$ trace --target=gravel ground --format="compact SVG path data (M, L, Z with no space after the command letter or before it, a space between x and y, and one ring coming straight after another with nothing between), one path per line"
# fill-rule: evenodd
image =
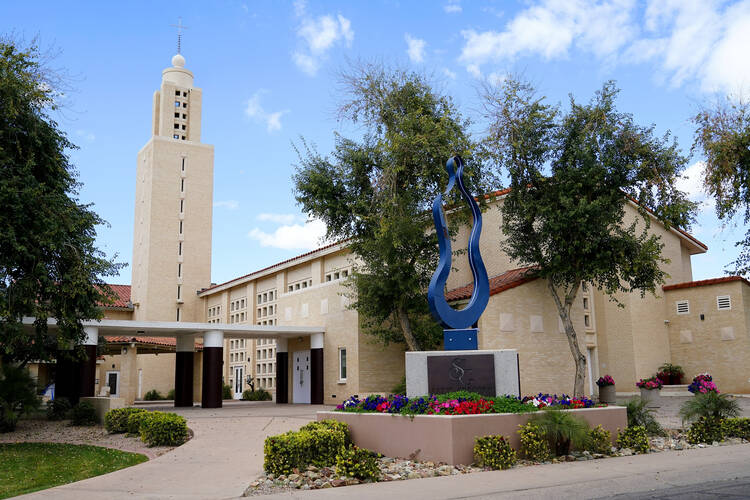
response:
M0 434L0 443L33 442L46 442L93 445L116 449L129 452L140 453L152 459L171 451L175 447L149 447L137 437L128 437L124 434L108 434L104 427L100 425L75 427L70 425L70 420L56 421L50 421L42 419L21 419L18 423L16 430L12 432Z

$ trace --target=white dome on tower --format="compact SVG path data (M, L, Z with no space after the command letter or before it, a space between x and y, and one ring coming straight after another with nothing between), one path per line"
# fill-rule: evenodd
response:
M185 59L182 55L178 53L178 54L174 55L171 61L173 66L182 68L185 64Z

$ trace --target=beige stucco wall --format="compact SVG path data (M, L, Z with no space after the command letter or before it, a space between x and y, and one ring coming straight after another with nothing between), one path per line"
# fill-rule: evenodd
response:
M147 354L137 354L137 347L123 346L127 348L127 354L107 355L97 364L97 379L99 383L95 386L95 392L97 396L106 382L107 372L114 371L119 372L119 381L120 385L119 396L125 400L126 404L132 404L135 400L142 399L148 390L157 389L164 397L174 387L175 365L175 353ZM139 370L141 374L141 393L138 395L138 384ZM195 377L200 381L200 372L196 372Z
M666 291L666 316L669 321L668 329L672 353L672 363L679 364L685 369L687 383L697 374L706 371L710 372L720 391L734 393L750 393L750 340L748 315L750 310L750 288L742 282L736 281L712 285ZM716 298L721 295L729 295L731 299L731 310L718 310ZM676 314L676 301L688 300L690 310L689 314ZM700 314L704 314L704 320L700 319Z

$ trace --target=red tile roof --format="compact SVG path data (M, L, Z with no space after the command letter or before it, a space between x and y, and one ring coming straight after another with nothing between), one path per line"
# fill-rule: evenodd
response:
M537 279L532 274L534 266L510 270L500 275L490 278L490 295L494 295ZM470 298L473 290L473 282L462 287L451 290L446 293L446 300L451 301L461 300Z
M750 281L740 276L728 276L724 277L680 283L671 285L666 285L662 287L664 291L697 287L706 286L737 281L741 281L750 286Z
M132 310L133 306L131 302L131 285L110 284L108 285L116 295L115 300L112 304L105 305L104 307L108 309L115 308Z
M106 343L117 344L125 344L134 343L151 345L169 347L176 347L176 338L170 337L147 337L141 336L137 337L125 336L105 336ZM196 347L202 349L202 342L196 342Z

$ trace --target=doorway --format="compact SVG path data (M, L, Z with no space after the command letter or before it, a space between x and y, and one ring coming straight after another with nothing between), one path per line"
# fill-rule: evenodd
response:
M234 366L234 394L233 398L237 400L241 399L243 390L244 372L244 366Z
M310 404L311 400L310 365L310 350L293 352L293 403L303 403Z
M118 371L106 371L106 384L110 389L110 397L119 397L119 392L120 386L119 382L120 372Z

